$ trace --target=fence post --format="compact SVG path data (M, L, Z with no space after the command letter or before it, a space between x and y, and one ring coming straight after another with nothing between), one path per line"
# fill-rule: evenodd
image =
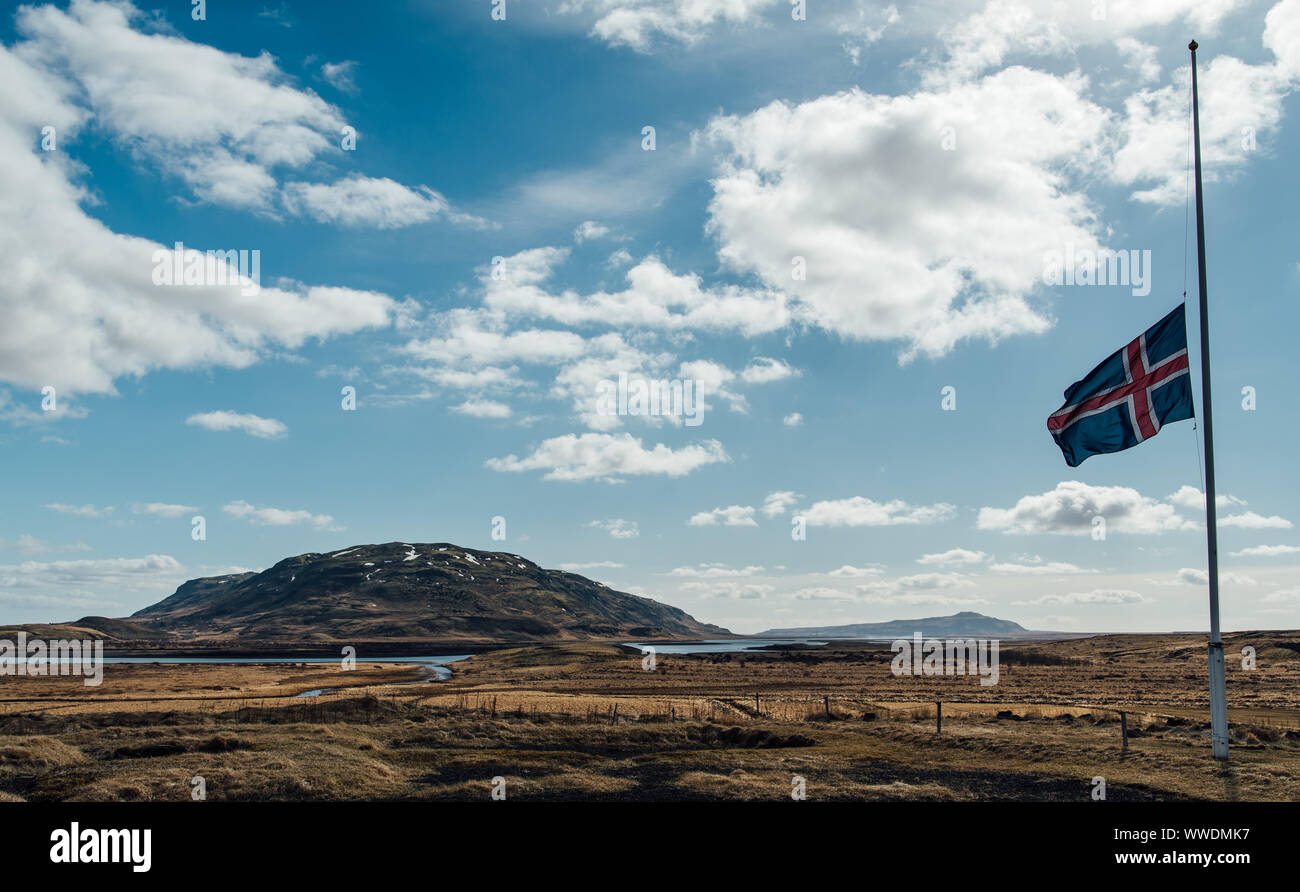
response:
M827 718L831 718L831 713L829 705L829 697L827 694L824 698L825 714Z
M1122 742L1122 749L1127 751L1128 745L1127 720L1126 712L1120 711L1121 732Z
M942 732L942 701L936 701L936 735Z

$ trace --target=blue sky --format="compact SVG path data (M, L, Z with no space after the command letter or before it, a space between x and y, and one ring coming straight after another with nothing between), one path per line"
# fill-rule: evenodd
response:
M62 3L7 7L0 23L0 246L12 267L0 283L0 449L0 622L127 614L168 594L181 581L364 542L441 541L513 552L671 603L736 631L979 611L1040 628L1131 631L1205 628L1204 536L1194 427L1180 422L1136 449L1067 468L1044 426L1065 388L1188 296L1195 370L1195 233L1186 231L1187 38L1200 39L1225 627L1294 628L1300 618L1300 541L1291 455L1300 413L1293 385L1300 271L1294 211L1300 1L820 3L779 0L509 0L460 3L211 3L197 20L188 4ZM704 387L703 420L602 414L598 387L622 374ZM154 258L180 241L187 249L260 252L258 293L229 284L157 285ZM1100 248L1151 252L1150 287L1044 283L1049 253Z

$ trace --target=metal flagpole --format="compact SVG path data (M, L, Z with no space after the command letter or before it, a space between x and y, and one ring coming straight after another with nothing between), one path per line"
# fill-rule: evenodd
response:
M1195 201L1198 239L1199 306L1203 426L1205 465L1205 486L1210 623L1209 661L1211 725L1213 757L1226 760L1229 754L1228 726L1226 700L1225 659L1220 628L1216 506L1212 422L1205 232L1203 202L1196 59L1197 41L1190 42L1192 82L1195 185Z

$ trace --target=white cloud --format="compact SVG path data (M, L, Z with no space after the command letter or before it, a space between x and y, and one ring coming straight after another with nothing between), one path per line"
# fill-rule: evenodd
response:
M754 518L755 508L751 506L732 505L725 508L720 507L693 515L688 521L688 525L695 526L714 526L720 523L726 526L745 526L756 527L757 523Z
M781 0L564 0L557 9L562 13L594 16L591 35L614 46L626 46L647 53L660 41L689 44L700 41L716 23L735 26L754 23L764 10L776 4Z
M1271 8L1266 17L1263 44L1272 51L1279 60L1279 66L1290 74L1294 78L1300 77L1300 0L1283 0Z
M329 515L317 515L305 510L297 510L255 506L243 500L236 500L223 506L222 511L234 517L247 520L254 525L265 526L285 526L308 524L319 529L328 528L332 530L339 530L343 528L334 526L334 518Z
M345 93L354 94L358 92L355 80L357 62L352 59L337 63L324 63L321 67L321 76L333 87Z
M553 276L556 267L570 256L566 248L545 247L525 250L482 270L483 302L487 309L514 317L546 319L568 326L592 324L671 331L678 330L734 332L749 336L780 330L791 320L784 295L779 289L758 290L732 285L705 286L695 274L676 274L654 255L646 257L625 272L628 287L620 291L598 291L584 295L572 290L548 291L544 286Z
M762 600L775 589L772 585L760 583L720 582L691 582L680 585L683 591L693 593L704 599Z
M854 11L855 15L851 17L846 16L836 27L836 31L844 37L843 49L854 66L861 65L863 51L880 41L889 27L899 22L901 17L896 6L891 4L881 9L877 2L863 2L859 0Z
M765 497L761 510L766 517L774 517L782 515L798 501L802 496L792 491L774 491Z
M139 515L148 515L169 518L176 518L195 513L199 510L196 506L155 502L153 503L137 503L132 505L132 512Z
M237 430L262 439L277 439L285 437L288 432L287 426L275 419L265 418L252 414L244 414L223 410L191 415L186 420L186 424L202 427L209 430L218 431Z
M1205 496L1198 488L1185 484L1174 493L1167 497L1167 501L1184 508L1205 511ZM1216 494L1216 507L1220 509L1236 506L1244 506L1248 502L1235 496L1224 494Z
M530 454L522 459L514 455L486 460L486 467L497 471L520 472L532 470L545 470L544 479L568 481L595 479L612 483L622 476L649 475L683 476L708 464L730 461L722 445L715 439L685 446L675 450L661 443L647 450L640 439L628 434L615 435L587 433L579 435L569 434L545 440Z
M477 399L475 400L468 400L456 406L452 407L452 411L473 417L500 419L507 418L512 415L512 409L506 404L498 401Z
M784 416L782 421L785 426L790 427L796 427L801 425L803 421L803 414L795 412Z
M1261 545L1259 546L1252 546L1230 553L1230 557L1268 557L1292 554L1300 554L1300 546L1284 545Z
M741 379L746 383L752 384L774 382L798 376L802 373L781 360L763 357L758 357L751 361L740 374Z
M609 236L611 232L609 227L595 221L588 220L580 224L573 231L574 241L579 244L593 240L601 239Z
M1013 575L1049 575L1072 574L1092 572L1069 562L1049 562L1045 561L1031 562L1017 563L994 563L989 566L989 572Z
M1219 517L1216 524L1221 527L1236 527L1246 529L1288 529L1292 528L1292 522L1285 518L1278 516L1263 516L1250 511L1244 513Z
M12 276L0 295L0 378L33 390L52 383L62 395L114 392L113 380L161 369L249 366L274 347L296 349L309 339L330 337L388 324L393 303L386 295L346 288L286 284L246 296L237 285L156 286L153 281L154 266L171 259L171 247L113 231L84 212L81 205L95 201L91 188L75 182L86 172L61 152L32 152L32 135L46 125L55 126L61 145L91 126L115 139L152 168L180 178L198 200L269 212L277 187L270 168L302 166L330 151L342 120L337 111L313 94L291 88L269 54L245 59L165 33L142 33L148 19L128 4L77 2L64 11L52 5L23 8L16 17L22 42L0 50L0 78L7 86L0 100L0 253L24 259L27 274Z
M1146 0L1100 4L1062 0L990 0L977 11L944 30L947 58L926 72L930 82L939 83L969 79L1003 64L1010 55L1023 54L1039 56L1066 56L1080 46L1105 44L1149 27L1184 21L1204 34L1213 32L1226 14L1243 5L1247 0Z
M621 539L633 539L639 537L639 527L637 522L619 518L614 519L593 521L586 524L587 527L600 529L609 533L612 538Z
M949 566L959 566L977 564L981 563L989 559L989 555L984 552L958 548L954 548L944 552L924 554L917 559L917 563L928 565Z
M977 528L1011 534L1087 534L1094 530L1094 517L1105 517L1108 532L1151 534L1196 528L1194 523L1178 515L1173 506L1141 495L1136 489L1119 486L1094 486L1078 481L1061 481L1054 490L1038 495L1022 497L1011 509L984 507L979 510Z
M1178 582L1197 585L1207 585L1209 576L1207 571L1195 568L1180 568L1177 573ZM1257 585L1258 581L1247 575L1229 572L1220 572L1220 581L1237 585Z
M199 200L245 209L271 211L275 192L274 166L299 167L333 150L333 139L345 122L337 110L314 93L291 88L274 60L267 52L252 58L224 52L169 33L144 33L145 15L128 3L97 3L78 0L66 12L51 5L25 8L17 15L18 30L28 41L19 47L25 58L75 83L99 124L132 151L185 182Z
M845 564L838 568L829 572L828 575L832 577L853 577L876 576L881 574L883 570L879 565L872 565L861 567Z
M858 496L844 499L823 501L818 502L802 513L809 526L841 527L909 525L938 523L949 519L957 512L955 506L945 503L930 505L911 505L901 500L879 503L867 498Z
M1159 80L1161 72L1161 67L1157 59L1157 47L1129 36L1124 36L1115 40L1115 46L1124 58L1125 67L1136 75L1140 82L1147 83Z
M486 221L451 211L449 204L443 195L425 186L412 189L388 178L378 178L353 174L331 183L292 182L285 185L283 191L285 207L292 213L309 217L318 222L355 228L393 229L419 224L440 217L481 227L487 226Z
M1249 162L1254 147L1246 147L1246 133L1258 144L1280 125L1285 97L1292 88L1295 74L1275 65L1251 65L1231 56L1217 55L1206 65L1202 59L1198 71L1203 179L1210 184L1231 176ZM1128 186L1147 186L1132 193L1135 200L1166 206L1182 204L1188 191L1185 174L1188 138L1187 126L1190 73L1185 67L1178 70L1171 85L1141 91L1127 99L1122 127L1122 144L1114 156L1113 179Z
M75 611L81 615L121 606L119 602L108 599L124 593L152 592L161 593L173 588L184 580L184 567L169 555L150 554L140 558L85 559L44 562L28 561L13 565L0 565L0 601L15 607L58 608Z
M670 576L708 578L731 577L745 577L757 575L764 573L764 567L760 565L752 565L739 568L730 567L724 564L702 564L697 567L682 567L674 568L669 574Z
M905 341L904 358L945 355L960 341L1045 331L1050 322L1029 300L1041 287L1044 253L1071 245L1094 248L1093 213L1083 193L1070 188L1070 173L1080 174L1104 145L1107 113L1084 97L1085 79L1076 75L1060 78L1015 67L976 83L896 97L868 94L856 89L794 105L778 101L747 115L714 118L703 137L730 154L713 183L709 227L725 265L797 295L796 317L852 339ZM806 260L806 279L792 281L791 258ZM945 128L955 128L956 150L944 150Z
M1012 602L1016 606L1041 606L1052 605L1071 606L1094 605L1118 605L1145 603L1151 600L1135 591L1118 589L1096 589L1086 592L1046 595L1030 600Z
M44 506L48 509L60 513L68 514L85 517L104 518L112 514L116 509L112 506L107 506L101 509L97 508L92 504L77 506L59 503L51 503Z
M625 567L622 563L610 561L597 561L590 562L563 563L559 565L559 569L571 572L583 570L602 569L619 569Z
M506 315L459 307L436 318L437 335L425 339L416 338L406 344L405 351L418 359L446 363L467 363L473 366L492 365L511 362L552 363L580 358L586 350L586 344L582 336L570 331L558 330L527 329L506 332Z
M857 586L860 591L869 594L893 595L910 592L972 587L974 583L969 577L958 573L924 573L899 577L893 580L864 583Z

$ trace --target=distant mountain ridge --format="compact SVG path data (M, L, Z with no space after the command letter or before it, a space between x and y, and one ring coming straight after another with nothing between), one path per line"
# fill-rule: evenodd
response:
M964 611L948 616L870 623L773 629L758 633L758 637L806 637L853 638L908 637L919 631L922 635L943 637L962 636L992 637L1002 635L1029 634L1029 630L1017 623L969 611Z
M546 569L516 554L469 549L449 543L419 544L393 543L352 546L332 553L310 553L284 559L267 570L189 580L169 597L130 616L132 622L188 640L256 642L270 639L315 642L362 640L453 639L520 641L622 637L696 638L730 634L726 629L697 621L682 610L645 597L620 592L575 573Z

